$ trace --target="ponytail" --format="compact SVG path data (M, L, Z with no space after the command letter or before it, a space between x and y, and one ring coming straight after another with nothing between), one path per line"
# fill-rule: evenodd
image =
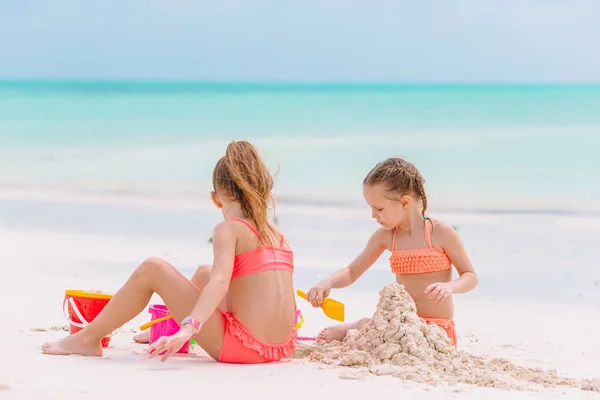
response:
M254 223L262 239L271 238L276 231L269 221L268 214L269 205L272 201L272 191L274 184L274 180L255 147L247 141L232 141L227 147L225 156L220 159L213 173L213 186L227 192L235 201L239 201L244 215Z

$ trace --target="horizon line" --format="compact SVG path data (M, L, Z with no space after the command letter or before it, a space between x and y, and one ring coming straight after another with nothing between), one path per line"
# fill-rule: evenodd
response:
M142 85L159 84L219 85L278 86L408 86L600 86L600 81L544 81L522 80L476 80L472 81L452 80L330 80L270 80L266 79L260 80L223 79L158 78L139 78L129 77L109 78L94 77L90 78L74 77L70 78L64 77L0 77L0 84L22 83L43 84L134 84Z

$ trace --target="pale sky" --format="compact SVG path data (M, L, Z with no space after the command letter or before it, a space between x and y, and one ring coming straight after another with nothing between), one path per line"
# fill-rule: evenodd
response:
M280 81L600 81L600 0L295 0L101 0L0 0L0 77L183 79L205 80Z

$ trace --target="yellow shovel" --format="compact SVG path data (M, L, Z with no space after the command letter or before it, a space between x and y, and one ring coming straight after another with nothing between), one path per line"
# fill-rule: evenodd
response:
M325 298L322 303L321 306L326 316L337 321L344 322L344 318L345 310L344 304L338 301L334 300L330 298ZM302 298L306 300L306 293L298 289L296 293Z

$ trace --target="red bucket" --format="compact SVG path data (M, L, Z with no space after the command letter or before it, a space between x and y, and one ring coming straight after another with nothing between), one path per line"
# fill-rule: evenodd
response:
M63 305L63 311L69 322L70 333L71 335L81 330L94 319L99 314L112 298L111 294L88 292L80 290L66 290ZM108 347L110 340L110 335L101 340L102 347Z

